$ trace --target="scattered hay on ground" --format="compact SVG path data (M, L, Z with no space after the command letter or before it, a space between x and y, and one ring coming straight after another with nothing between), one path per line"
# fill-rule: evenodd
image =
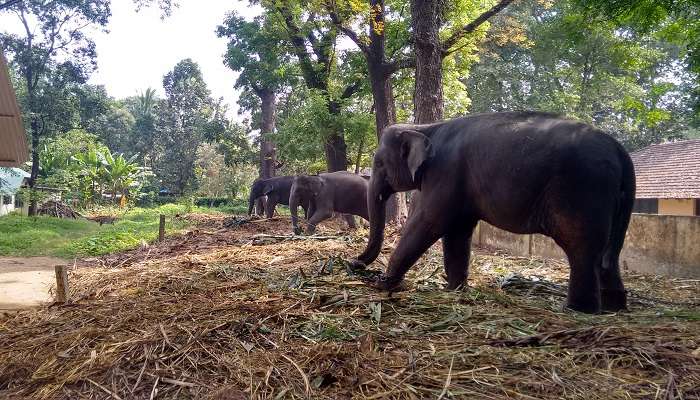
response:
M346 236L337 222L320 227L319 237L291 239L289 219L280 218L225 225L226 218L200 217L199 228L156 245L84 262L70 273L72 304L18 313L0 320L0 395L44 399L62 398L121 399L178 398L240 399L253 398L373 399L384 398L484 398L559 399L700 398L700 310L700 281L626 275L632 298L629 314L591 316L560 311L568 266L560 261L507 256L504 252L477 249L472 260L469 290L445 292L439 245L430 250L408 275L411 291L390 295L369 289L359 277L348 275L342 260L362 250L364 232ZM390 233L379 264L385 264L397 236Z

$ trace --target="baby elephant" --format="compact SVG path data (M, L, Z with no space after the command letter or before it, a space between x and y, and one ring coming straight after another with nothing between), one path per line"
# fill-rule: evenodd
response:
M351 215L356 215L368 220L367 200L368 180L362 176L343 171L329 173L325 173L315 176L297 176L292 184L289 203L292 217L292 224L295 234L300 234L301 230L298 225L297 209L299 205L308 203L308 221L307 234L313 234L318 223L331 217L334 212L348 214L349 224L352 219Z

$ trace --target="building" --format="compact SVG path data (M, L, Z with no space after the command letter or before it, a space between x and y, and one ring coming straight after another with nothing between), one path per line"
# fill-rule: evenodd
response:
M7 65L3 55L0 51L0 167L18 167L28 160L26 136L21 116L16 97L10 81Z
M634 212L652 214L700 216L700 139L652 145L631 154L634 163L636 176L636 198Z
M21 187L30 176L28 173L18 168L12 168L0 167L0 216L4 216L15 210L21 203L17 197L17 193Z

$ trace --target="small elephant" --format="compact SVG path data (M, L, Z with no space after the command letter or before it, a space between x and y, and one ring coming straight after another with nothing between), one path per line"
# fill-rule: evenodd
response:
M334 212L344 214L351 228L355 226L352 215L356 215L368 220L367 199L368 179L362 176L343 171L330 173L325 173L315 176L297 176L292 185L289 202L292 216L292 226L295 234L301 234L301 230L298 225L297 209L298 205L308 202L307 234L313 234L318 223L331 217Z
M400 191L417 190L412 199L411 210L400 240L390 259L386 273L377 280L376 287L385 290L398 290L406 272L433 243L442 238L445 270L449 289L455 289L465 284L468 273L471 234L479 220L517 234L542 234L553 238L566 253L570 266L570 279L566 307L584 313L626 310L626 295L619 269L619 260L635 197L635 176L633 164L627 152L613 137L585 123L537 112L505 112L475 115L427 125L393 125L385 129L374 157L369 193L370 236L366 249L350 266L362 268L376 259L381 250L386 216L384 206L389 195Z
M255 201L263 196L267 197L265 204L265 214L267 218L272 218L277 204L289 205L290 190L295 176L280 176L267 179L258 179L252 184L249 199L249 203L248 216L252 215ZM308 202L302 202L301 205L306 214L308 211Z

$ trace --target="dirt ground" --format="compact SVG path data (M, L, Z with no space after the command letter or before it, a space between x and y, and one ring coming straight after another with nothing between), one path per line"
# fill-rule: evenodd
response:
M560 310L566 293L568 267L563 261L516 257L494 249L474 249L470 267L469 289L445 292L440 246L434 246L407 275L409 291L391 294L377 292L365 285L372 272L359 275L347 272L343 260L359 253L365 244L366 231L347 233L338 221L322 225L316 237L291 237L289 219L258 220L190 215L197 228L162 243L119 254L81 261L69 274L72 304L28 310L0 317L0 398L67 399L341 399L420 398L533 399L700 399L700 281L625 274L630 313L592 316ZM371 268L382 269L399 237L390 228L381 257Z
M23 258L5 257L0 257L0 310L12 310L35 307L45 303L53 301L53 296L50 292L51 287L55 284L54 266L65 264L66 260L50 257L27 257Z

